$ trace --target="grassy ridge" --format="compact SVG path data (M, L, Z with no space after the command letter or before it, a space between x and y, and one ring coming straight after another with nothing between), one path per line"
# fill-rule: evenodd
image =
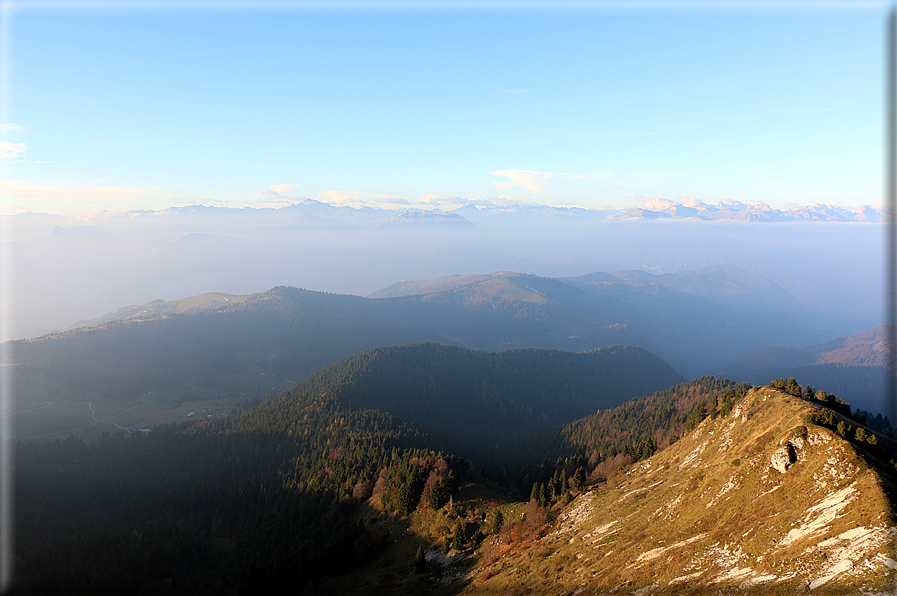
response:
M891 449L848 440L828 428L810 422L824 408L770 387L754 388L725 415L720 407L672 446L622 472L610 475L601 487L577 498L568 508L557 511L557 524L530 548L508 548L502 556L484 557L472 573L477 578L461 590L465 594L587 593L758 594L799 593L812 587L814 593L841 594L888 590L896 576L884 557L892 557L893 508L886 486L893 483L893 469L885 462ZM484 552L500 552L501 540L494 540Z

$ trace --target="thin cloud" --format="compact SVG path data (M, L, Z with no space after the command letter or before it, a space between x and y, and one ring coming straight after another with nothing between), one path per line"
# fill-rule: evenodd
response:
M421 200L424 205L433 206L440 206L459 207L469 204L469 200L465 198L451 195L425 194Z
M0 123L0 132L21 132L25 129L20 125L12 123Z
M642 207L649 210L656 211L668 209L677 205L677 203L673 201L665 199L639 196L635 199L641 203L642 203Z
M264 199L264 203L271 204L291 204L300 201L306 200L306 197L295 195L285 195L275 190L262 189L260 192ZM283 191L288 190L299 185L273 185L269 188L279 187Z
M268 187L277 194L283 194L292 189L301 186L296 184L275 184Z
M334 205L356 207L372 207L385 209L398 208L405 208L412 205L408 200L389 195L382 195L360 192L350 192L334 190L320 193L326 198L328 203Z
M14 143L6 141L0 141L0 158L6 159L26 152L27 148L25 143Z
M508 169L491 172L490 175L502 176L511 180L507 182L494 181L493 183L498 190L505 190L519 186L524 188L532 192L540 192L544 190L548 182L554 180L582 180L588 176L581 174L557 173L529 170ZM600 177L606 177L613 174L607 174Z
M165 186L141 187L109 186L97 185L74 185L64 182L52 184L36 184L29 181L19 180L5 180L0 186L8 199L19 204L44 203L71 204L92 204L152 198L164 198L163 192Z

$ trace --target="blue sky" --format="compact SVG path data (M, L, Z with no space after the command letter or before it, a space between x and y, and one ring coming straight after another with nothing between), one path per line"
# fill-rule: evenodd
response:
M312 10L288 3L289 10L163 10L139 10L135 4L108 4L112 9L6 3L3 110L0 116L0 158L5 182L2 212L50 212L71 215L198 203L225 206L279 206L303 196L336 203L390 207L408 205L448 209L466 203L512 202L621 208L646 199L764 202L776 207L817 202L852 206L882 203L883 8L865 4L861 9L727 10L724 2L705 9L606 10L596 3L591 10L393 10L381 3L376 10Z

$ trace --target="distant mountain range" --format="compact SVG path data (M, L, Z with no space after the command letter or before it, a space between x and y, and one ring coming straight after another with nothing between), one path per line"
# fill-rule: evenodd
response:
M373 307L392 320L427 327L463 345L488 350L504 347L541 347L577 351L614 343L636 345L655 353L690 378L719 366L726 356L741 353L745 345L758 345L762 336L823 338L825 321L813 314L782 288L759 276L753 276L735 267L718 267L671 275L657 275L633 271L591 274L574 278L551 279L512 273L472 276L457 276L396 284L370 295L381 303L365 303L363 312L373 315ZM467 326L447 325L447 312L458 312L463 307L470 317L489 317L491 322ZM505 322L494 328L498 316Z
M274 293L279 299L298 299L330 309L339 309L435 334L459 345L482 350L535 347L574 351L583 351L614 344L628 344L651 350L687 376L698 376L743 353L745 346L763 346L786 339L809 343L826 338L826 321L813 313L777 284L732 266L720 266L676 274L655 275L633 270L557 279L507 272L485 275L455 276L395 284L364 297L303 291ZM194 298L127 308L98 319L79 322L80 327L138 316L153 318L168 313L241 308L247 297L208 294Z
M787 209L775 209L764 203L748 204L737 201L720 201L715 206L698 201L685 205L668 201L649 201L652 207L633 208L609 215L610 218L633 219L686 219L708 221L779 222L817 221L838 222L895 222L894 212L893 208L865 205L855 210L834 205L816 204L809 206L794 206Z
M282 207L234 208L201 205L175 206L160 211L140 210L106 214L107 218L117 216L127 218L161 216L177 216L186 223L192 218L213 216L227 220L239 219L245 224L257 225L265 219L298 227L328 226L335 223L370 228L389 226L469 226L503 219L512 222L521 218L554 219L573 218L596 221L611 219L685 219L707 221L784 222L812 221L877 223L894 220L894 211L889 207L865 205L855 209L836 205L817 204L805 206L792 206L784 209L774 208L764 203L751 204L733 200L709 204L699 201L688 201L684 204L662 199L645 200L643 206L618 209L593 209L520 203L467 205L448 210L413 207L402 209L388 209L364 206L336 205L308 198L297 198L294 203ZM44 213L23 213L10 217L14 219L55 218L63 222L66 218ZM60 227L56 233L61 234L69 230ZM86 236L87 230L77 232Z

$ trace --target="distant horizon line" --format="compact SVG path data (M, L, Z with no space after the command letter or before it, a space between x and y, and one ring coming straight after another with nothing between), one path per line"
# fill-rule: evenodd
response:
M503 211L507 212L537 210L542 211L549 210L597 215L605 214L608 220L742 221L754 223L764 223L763 215L787 217L787 221L880 223L893 220L896 212L894 207L877 204L867 204L852 206L835 203L790 204L784 208L773 207L764 202L753 203L731 200L708 203L690 198L682 201L674 201L666 199L639 198L638 203L623 207L585 207L574 205L556 205L515 201L492 202L481 200L471 200L449 206L417 204L379 206L361 203L334 202L305 197L291 197L293 202L262 206L230 206L215 204L193 203L180 205L172 204L162 209L140 208L116 211L106 210L73 215L31 210L0 214L0 217L41 216L87 221L91 219L148 214L163 214L195 209L226 211L277 212L304 206L320 206L386 215L391 213L395 216L410 213L464 216L457 212ZM879 216L873 219L867 219L870 210ZM769 223L781 221L770 218ZM848 218L852 214L860 219Z

